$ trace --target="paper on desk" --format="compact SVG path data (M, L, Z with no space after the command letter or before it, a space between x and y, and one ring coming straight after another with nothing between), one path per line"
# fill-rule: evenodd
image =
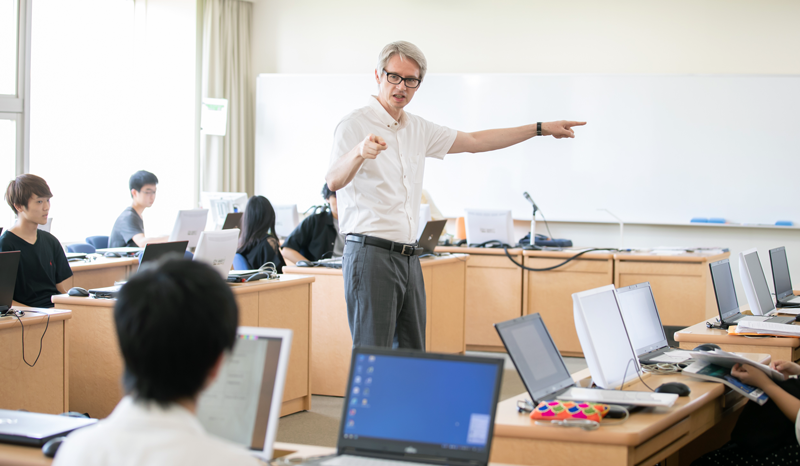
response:
M791 324L782 324L769 322L751 321L740 321L737 326L740 333L753 332L763 334L793 336L800 336L800 326L796 326Z
M716 349L710 352L704 351L692 351L688 353L696 360L707 362L723 367L730 368L738 363L743 364L748 364L757 368L763 371L775 381L782 381L785 379L783 374L773 369L766 365L761 364L736 354ZM741 326L741 322L738 324Z
M770 314L770 315L777 314L796 315L800 315L800 308L778 308L777 310Z
M657 357L648 360L661 363L670 363L675 364L680 363L692 358L688 351L669 351Z

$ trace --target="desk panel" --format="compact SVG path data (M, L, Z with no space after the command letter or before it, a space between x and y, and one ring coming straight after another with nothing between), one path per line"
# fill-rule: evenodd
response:
M80 261L78 262L70 262L70 266L73 272L73 276L65 282L66 288L77 287L81 287L85 289L97 288L113 286L116 281L121 281L125 280L134 272L138 269L138 258L109 258L101 257L93 261L87 262Z

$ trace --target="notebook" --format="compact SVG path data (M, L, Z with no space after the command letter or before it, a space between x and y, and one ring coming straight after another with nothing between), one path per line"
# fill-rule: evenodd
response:
M535 313L494 325L535 406L540 401L559 399L581 401L593 401L612 404L624 404L640 406L671 406L679 395L671 394L659 394L650 392L588 389L577 387L562 358L540 314Z
M429 254L433 254L435 248L438 244L439 239L446 224L446 220L437 220L435 221L428 221L419 238L419 246L423 248L423 255Z
M635 353L642 364L670 363L682 362L691 358L686 352L670 349L667 337L664 331L649 281L625 287L616 290L617 298L622 316L627 332Z
M12 307L13 301L13 297L21 251L11 251L9 252L0 252L0 314L6 313Z
M337 457L321 462L325 466L337 466L357 464L365 462L394 464L398 461L444 465L484 466L488 464L496 410L503 370L503 359L429 353L412 350L396 350L361 347L353 350L348 385L337 443Z
M255 327L238 327L236 345L231 354L227 356L216 379L200 396L197 405L197 417L206 430L212 434L243 445L253 451L254 455L267 461L272 459L273 446L277 432L292 339L292 330Z
M96 423L98 419L80 418L11 410L0 410L0 418L4 422L0 422L0 442L32 446L41 446L51 439L56 437L63 436L76 429Z
M787 305L800 306L800 296L795 296L792 286L789 272L787 255L784 247L779 247L769 251L775 293L778 303L782 305Z

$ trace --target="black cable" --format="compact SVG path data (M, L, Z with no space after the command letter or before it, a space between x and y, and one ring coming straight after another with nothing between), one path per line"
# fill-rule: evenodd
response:
M47 319L46 326L44 330L40 339L40 346L38 354L33 364L28 363L25 357L25 349L24 330L24 326L21 320L20 316L24 314L25 311L18 311L13 314L18 320L20 324L21 328L22 342L22 357L25 364L32 368L36 365L41 355L43 346L43 339L49 327L50 315L51 314L39 311L30 311L30 310L26 312L32 312L42 314L47 314Z
M516 265L521 268L525 270L537 272L540 271L547 271L555 269L560 267L566 264L584 254L595 251L617 251L617 248L594 248L585 250L580 252L569 258L563 262L553 266L545 268L540 268L540 269L528 267L515 261L508 251L508 247L504 245L504 250L507 257Z

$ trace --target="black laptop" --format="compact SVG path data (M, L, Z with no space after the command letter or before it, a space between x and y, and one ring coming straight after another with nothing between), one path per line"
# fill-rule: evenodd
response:
M0 315L4 314L12 307L13 301L13 297L20 257L20 251L10 251L8 252L0 252Z
M419 239L419 246L423 248L423 255L433 254L443 230L444 230L446 224L446 220L435 220L427 222L427 223Z
M361 347L353 350L348 385L337 443L338 457L320 462L324 466L333 465L346 466L366 461L396 465L397 461L443 465L484 466L488 464L497 404L503 371L503 359L429 353L412 350L396 350Z
M242 221L243 212L235 212L231 213L228 213L222 227L222 230L234 229L235 228L242 229L241 225Z
M769 250L770 260L775 293L778 304L778 307L800 307L800 296L795 296L794 293L789 272L788 262L785 247L781 247Z
M790 323L795 320L795 316L787 317L773 317L765 316L745 315L741 313L735 290L729 259L724 259L709 264L720 318L720 326L725 329L741 321L758 321L776 323Z
M157 261L163 257L169 255L174 255L181 258L184 257L188 245L188 241L174 241L176 242L154 243L147 244L140 256L140 267L147 263ZM91 296L98 298L104 298L108 299L115 298L122 285L115 285L107 287L97 288L88 290Z

